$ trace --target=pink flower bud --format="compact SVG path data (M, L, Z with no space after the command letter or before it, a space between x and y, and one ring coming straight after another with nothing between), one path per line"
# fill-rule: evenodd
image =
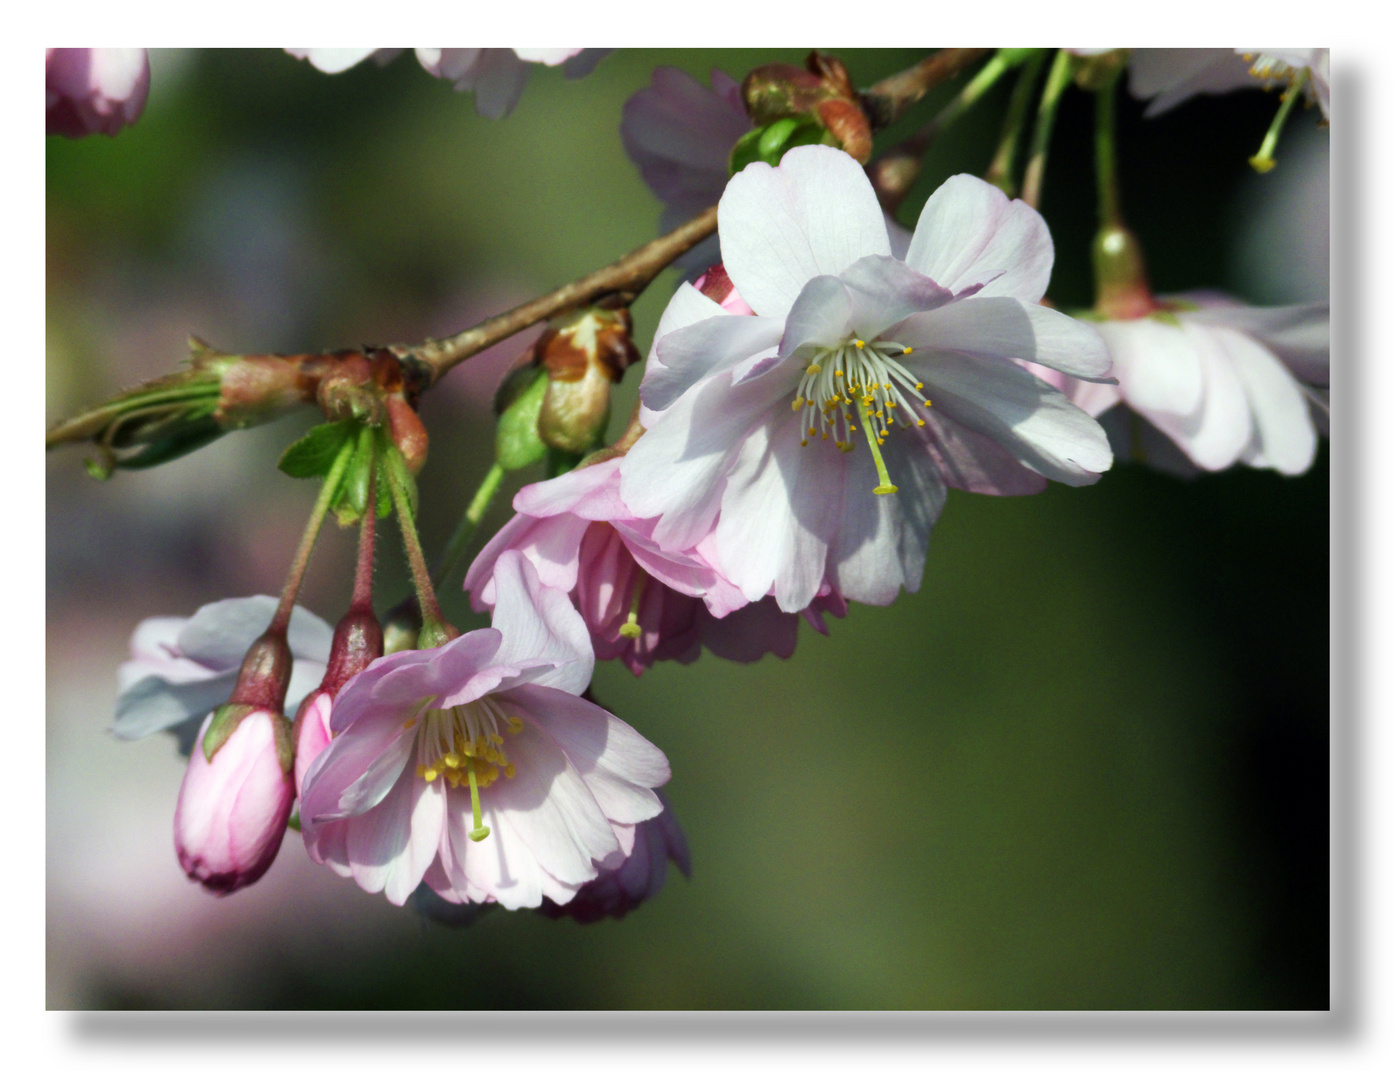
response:
M710 267L694 282L694 286L705 296L713 300L726 310L737 315L754 315L754 311L740 296L722 264L718 263Z
M175 815L175 841L178 858L187 875L215 894L226 895L259 879L269 867L281 845L296 791L289 768L289 734L285 718L265 709L255 709L247 713L209 760L204 749L204 737L219 710L205 718L182 784Z
M305 775L313 761L330 743L332 736L329 723L333 702L333 695L323 690L307 697L296 720L297 729L295 738L296 750L294 769L295 791L298 798L301 793Z
M149 66L145 49L48 49L46 63L46 132L76 138L95 133L115 135L139 117L145 105L149 82Z

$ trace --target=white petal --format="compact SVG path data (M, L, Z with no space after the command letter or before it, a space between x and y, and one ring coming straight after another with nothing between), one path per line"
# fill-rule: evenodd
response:
M822 145L792 148L776 169L758 161L730 180L719 204L719 234L724 265L739 293L758 315L784 316L809 278L822 274L838 274L864 255L891 253L881 208L861 166L845 152Z
M959 300L933 311L913 315L893 331L905 345L955 351L975 356L1012 358L1038 363L1075 376L1089 378L1107 377L1111 366L1110 354L1100 334L1089 324L1037 304L1027 304L1010 297L985 297L981 295Z
M1121 395L1131 407L1152 419L1157 413L1185 417L1196 414L1201 404L1203 388L1203 370L1193 341L1184 334L1180 326L1170 325L1151 317L1122 322L1114 321L1098 324L1097 328L1109 348L1113 361L1112 373L1118 380Z
M1224 331L1220 335L1248 397L1259 443L1258 461L1286 475L1299 475L1309 468L1315 456L1317 438L1304 397L1298 384L1278 360L1258 343L1239 333Z
M595 654L584 622L563 592L542 586L535 568L516 551L502 553L495 565L496 604L491 625L503 634L503 641L494 659L495 664L520 667L545 661L556 662L557 668L534 676L533 681L579 694L590 684Z
M1019 200L1011 200L995 186L967 174L954 175L931 195L921 213L906 259L909 266L956 293L973 284L983 284L982 296L1010 296L1035 305L1046 291L1054 258L1051 236L1040 214Z
M781 340L783 325L779 319L748 316L734 316L724 313L724 317L713 317L676 330L658 340L655 351L659 364L647 372L641 387L641 397L646 407L657 412L665 411L685 392L703 378L728 370L755 356L770 352Z
M1095 482L1112 461L1108 440L1100 425L1053 388L1010 361L969 359L955 354L916 353L909 368L925 381L934 408L943 409L955 420L1000 442L1023 464L1045 476L1075 486Z

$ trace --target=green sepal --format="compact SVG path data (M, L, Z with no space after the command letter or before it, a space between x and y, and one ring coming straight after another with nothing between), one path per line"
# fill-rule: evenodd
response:
M272 726L277 756L284 775L291 775L294 767L295 745L291 736L291 724L284 715L272 715Z
M415 522L418 505L418 491L415 479L411 474L402 455L384 430L380 435L380 472L385 471L389 474L379 486L380 508L382 495L386 490L391 498L390 485L398 486L406 492L410 514Z
M202 741L202 749L207 761L211 763L215 754L228 740L245 717L258 710L254 705L225 704L216 709Z
M298 833L302 832L299 814L299 806L292 813L287 823L288 829Z
M538 462L546 455L548 448L539 435L538 423L549 381L545 369L537 368L531 370L532 381L526 383L521 377L516 385L517 392L499 414L496 429L495 447L496 459L505 470L516 470Z
M116 467L124 469L145 469L167 463L201 448L224 434L224 428L210 415L192 420L178 429L175 433L150 443L137 452L119 460Z
M354 419L316 425L283 452L278 465L281 471L294 478L324 477L329 473L346 441L355 437L362 425Z
M357 435L357 444L342 479L339 491L334 495L331 507L340 526L349 526L361 520L370 502L369 481L371 474L376 478L376 511L379 518L391 513L391 496L382 480L381 470L373 467L379 452L379 443L384 441L380 434L384 429L360 425Z
M762 161L772 165L778 165L785 152L796 146L819 144L838 146L838 139L816 119L799 117L782 117L762 128L758 128L744 134L734 146L729 157L729 172L734 175L755 161Z

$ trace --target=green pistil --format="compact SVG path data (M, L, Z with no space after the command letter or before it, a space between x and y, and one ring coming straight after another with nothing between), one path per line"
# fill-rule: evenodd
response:
M490 835L490 829L483 825L479 794L473 756L466 756L465 760L470 791L473 820L473 827L468 834L469 839L476 842L482 841Z
M875 429L875 418L872 410L868 409L865 414L864 428L880 482L873 490L875 494L884 495L889 495L897 493L898 487L891 483L891 479L880 451L880 439Z
M638 639L642 633L642 629L638 622L638 615L642 592L647 576L645 572L637 566L636 571L637 576L633 587L630 607L627 620L620 629L620 634L627 639Z

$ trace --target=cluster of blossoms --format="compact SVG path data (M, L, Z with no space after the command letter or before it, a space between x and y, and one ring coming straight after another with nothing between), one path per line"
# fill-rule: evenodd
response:
M911 232L895 221L858 156L867 157L842 69L824 58L807 74L761 69L742 85L715 71L711 88L664 68L626 107L622 138L674 226L716 202L716 243L667 304L645 363L638 410L620 441L599 447L610 385L636 356L626 315L600 305L570 314L541 338L501 390L499 459L482 489L486 504L504 471L547 458L556 474L515 494L515 515L479 552L463 579L474 610L490 613L491 627L459 634L444 620L415 534L413 474L425 460L425 439L395 353L347 357L316 394L330 421L287 452L286 471L326 480L285 594L210 604L188 620L150 619L137 630L122 678L116 734L130 738L169 728L191 756L176 815L176 844L185 872L219 894L246 886L266 872L294 818L309 857L397 905L433 893L436 903L535 908L584 920L623 915L661 886L669 861L688 873L688 846L661 789L671 777L664 753L588 697L595 660L618 659L638 676L655 663L713 655L742 662L793 654L801 620L825 635L851 602L885 606L920 586L929 536L952 488L997 496L1096 483L1118 455L1195 473L1242 463L1294 475L1310 467L1327 413L1328 305L1258 310L1212 294L1154 296L1112 190L1096 241L1097 305L1073 317L1045 301L1055 255L1048 226L1034 207L975 175L953 175L927 199ZM354 601L336 629L291 605L319 523L330 508L362 529ZM499 116L518 99L525 62L574 63L582 50L416 50L424 68L475 93L480 112ZM417 591L415 605L396 609L386 638L371 606L373 522L391 507L400 521ZM1289 104L1307 86L1327 112L1327 56L1276 53L1246 60L1247 79L1286 80ZM1163 86L1141 52L1129 58L1131 88L1164 109L1189 92L1224 88L1208 66ZM385 50L289 50L329 73Z

